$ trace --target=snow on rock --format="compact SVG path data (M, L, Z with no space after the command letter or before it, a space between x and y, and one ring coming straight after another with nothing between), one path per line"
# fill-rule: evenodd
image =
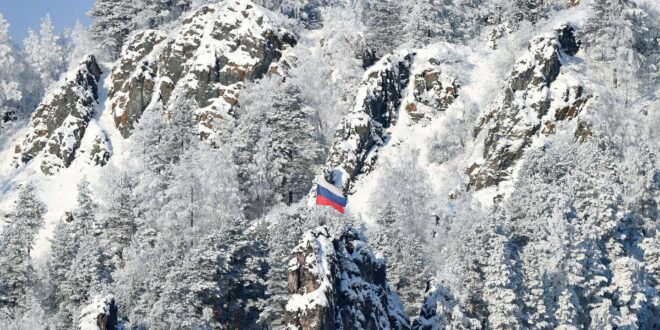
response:
M265 75L279 72L281 53L296 43L293 35L282 28L283 18L247 0L233 0L204 6L187 16L179 28L172 32L148 30L134 34L124 47L121 57L110 78L109 100L113 111L116 126L124 137L128 137L135 124L148 106L156 102L168 105L174 94L195 100L201 109L197 113L201 137L208 137L216 133L214 121L231 118L244 81L257 79Z
M354 229L342 229L338 235L331 234L327 227L320 227L304 234L301 242L293 251L293 258L290 263L288 281L289 291L292 295L286 306L285 321L289 329L409 329L409 321L398 298L389 288L386 281L386 265L383 259L377 258L370 249L363 236Z
M326 171L326 178L340 187L347 193L351 187L351 183L360 175L369 173L377 157L377 149L385 143L387 139L386 129L395 123L404 90L410 78L410 69L414 54L408 50L402 50L386 56L365 72L362 85L357 93L356 102L352 110L346 115L335 133L335 142L330 153L329 165Z
M62 168L68 168L75 158L90 121L98 103L98 83L102 73L95 57L90 55L63 77L57 88L44 98L33 114L27 130L27 133L21 144L15 147L15 167L39 157L42 162L41 167L42 172L49 175L57 172Z
M437 111L445 111L452 104L459 94L460 84L459 79L452 69L456 62L448 63L444 59L454 47L452 45L441 43L417 51L412 68L411 80L407 90L402 107L408 112L413 120L418 121L423 119L429 121Z
M512 178L516 163L523 155L525 150L533 144L541 134L554 134L560 122L576 117L586 106L591 96L585 92L579 80L564 68L564 64L571 59L570 55L575 55L579 46L574 37L572 27L563 24L553 32L535 38L530 41L528 51L515 64L500 100L493 104L491 110L479 118L475 130L475 136L485 131L485 140L482 160L471 165L468 171L471 186L478 190L497 185Z
M89 305L83 308L81 312L80 320L78 325L80 330L107 330L116 329L118 324L117 315L117 306L113 295L107 295L103 296L96 296Z

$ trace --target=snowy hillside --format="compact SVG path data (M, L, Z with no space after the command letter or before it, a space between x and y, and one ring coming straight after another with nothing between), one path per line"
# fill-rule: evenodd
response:
M17 329L650 329L660 328L660 242L658 238L660 125L660 5L644 0L391 1L97 0L90 13L92 24L57 36L49 18L19 46L9 37L7 23L0 15L0 264L0 328ZM345 215L317 203L326 204L348 199ZM322 180L338 189L323 189Z

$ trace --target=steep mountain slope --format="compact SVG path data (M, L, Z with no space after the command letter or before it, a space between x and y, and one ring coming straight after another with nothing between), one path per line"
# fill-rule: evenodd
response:
M123 168L133 163L128 151L134 146L129 134L149 105L156 112L171 107L173 96L180 97L175 107L180 107L189 100L200 105L195 115L199 123L199 133L202 138L212 138L217 131L228 135L218 124L231 129L237 99L244 82L260 78L267 74L281 74L279 61L283 51L295 45L294 35L283 28L283 18L249 1L233 1L204 6L187 15L174 31L145 30L132 36L115 64L99 64L94 56L90 56L71 69L34 112L27 128L18 131L16 138L8 138L3 152L2 186L5 193L0 201L6 213L14 199L14 189L26 181L39 181L42 198L49 204L45 231L40 239L44 246L37 250L46 252L52 228L75 203L75 186L83 173L92 180L105 171L101 168L113 159L112 167Z
M378 157L379 149L389 142L391 133L389 129L396 125L424 125L439 112L445 111L460 94L456 73L450 69L444 72L450 66L447 62L456 61L455 54L449 54L441 47L449 45L436 45L427 49L419 50L420 54L411 50L402 50L386 56L367 70L364 74L362 84L357 94L355 104L348 115L344 117L334 136L335 141L330 153L325 177L348 192L360 176L367 175L371 172ZM406 111L406 118L402 123L398 122L402 111ZM455 63L455 69L462 65Z
M110 77L109 101L117 128L127 138L143 111L158 104L165 107L177 97L194 100L199 107L196 114L200 123L200 133L205 138L212 137L217 131L215 121L231 119L243 82L260 78L267 74L276 74L280 70L278 62L284 50L295 45L295 38L291 33L283 29L281 19L254 4L247 1L230 1L225 3L203 6L184 20L182 25L173 35L163 31L146 30L136 34L128 41L117 66Z
M452 329L649 329L660 327L660 242L657 237L660 199L659 138L660 27L654 2L624 0L448 2L435 6L416 1L338 4L332 1L293 2L229 0L210 4L181 2L190 12L158 29L132 30L116 60L103 62L91 54L75 64L41 102L25 127L15 127L0 138L0 230L30 219L27 257L17 263L25 274L8 274L18 267L0 270L0 319L0 327L24 328L31 317L60 328L129 328ZM313 177L319 175L342 190L350 201L345 216L314 205ZM25 212L38 203L16 197L31 187L33 194L47 205L47 214ZM373 40L380 40L397 49L374 59ZM8 286L1 279L27 277ZM0 252L13 248L0 239ZM20 288L26 297L11 302ZM396 13L409 9L410 19Z
M41 170L46 174L52 174L64 167L69 167L75 158L99 100L99 89L98 85L102 72L94 56L90 56L64 77L58 90L45 99L35 111L30 122L27 135L21 145L16 147L17 158L17 163L28 163L41 155L43 159L35 160L35 162L41 161ZM107 160L107 156L103 155L99 158ZM101 148L97 148L94 153L99 153Z
M570 61L569 56L576 54L579 49L572 26L562 25L554 34L538 37L530 41L529 52L517 62L508 81L502 100L493 106L494 109L482 116L475 128L475 135L487 128L482 164L472 164L469 170L470 182L476 189L496 185L510 177L516 162L534 141L534 137L540 134L554 134L560 121L569 120L579 115L591 96L585 95L584 88L576 77L562 69L562 62ZM587 138L588 132L576 132L582 141Z

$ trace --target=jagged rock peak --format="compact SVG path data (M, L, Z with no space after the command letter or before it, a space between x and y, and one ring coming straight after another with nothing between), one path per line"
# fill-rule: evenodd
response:
M15 165L28 162L37 157L42 156L41 170L46 174L53 174L62 168L69 167L75 158L90 121L98 103L98 83L102 72L94 56L90 55L83 60L67 74L62 78L57 87L48 94L34 112L28 127L28 132L21 144L15 147L16 156Z
M295 37L283 28L283 21L281 17L247 0L233 0L203 6L184 19L181 26L173 32L148 30L134 34L125 45L117 66L112 72L109 98L116 125L124 137L128 137L143 112L151 105L161 104L167 106L173 98L182 97L195 100L200 109L197 114L201 137L208 137L216 133L215 121L231 117L244 81L257 79L267 74L278 74L283 51L296 44Z
M410 69L414 56L413 51L403 50L384 57L364 73L362 85L357 93L355 105L349 113L343 119L335 134L335 142L330 153L329 166L326 172L329 179L347 192L350 188L350 184L359 175L369 173L377 157L376 146L382 146L386 138L386 129L395 123L401 102L402 94L410 79Z
M514 65L501 98L493 104L491 109L479 119L475 128L475 136L485 130L483 161L472 165L468 170L471 186L478 189L496 185L510 178L515 164L539 134L553 134L558 124L557 122L574 118L583 110L590 98L585 92L578 78L569 73L561 74L564 59L576 54L579 49L579 42L575 40L573 27L563 24L554 31L531 39L528 50Z
M301 242L293 251L293 258L290 262L288 281L289 290L292 295L286 307L285 321L288 328L297 329L409 329L409 321L398 298L389 288L386 281L386 265L383 259L376 258L361 234L354 229L344 229L334 236L327 227L320 227L304 234Z
M398 124L401 111L405 111L411 120L408 124L427 124L437 113L447 110L458 96L461 83L455 72L447 69L451 66L460 67L459 51L455 51L453 46L445 43L438 43L422 49L414 50L400 50L385 56L365 72L352 109L342 120L334 135L335 142L331 149L325 172L326 179L349 193L360 176L369 174L374 168L380 148L384 146L389 139L388 128Z

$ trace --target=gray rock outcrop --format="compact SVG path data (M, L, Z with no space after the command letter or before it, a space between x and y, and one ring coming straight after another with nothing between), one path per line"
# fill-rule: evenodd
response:
M158 103L166 106L176 97L195 100L200 109L196 114L200 125L200 134L203 139L216 133L215 121L231 117L244 82L260 78L265 75L279 72L282 52L296 44L294 35L283 29L281 19L271 12L247 0L233 0L204 6L189 15L175 33L164 31L146 30L133 35L124 48L119 64L112 72L109 98L116 126L124 137L128 137L141 115L150 105Z
M395 123L401 102L403 91L410 79L410 69L414 55L411 51L401 51L396 53L387 55L365 73L365 79L357 95L355 107L343 118L334 138L335 142L330 153L330 157L326 174L328 180L348 192L352 183L359 175L369 173L376 160L378 147L383 145L387 138L386 129Z
M569 75L560 75L564 60L577 53L579 43L575 40L572 27L564 24L554 32L530 40L528 52L517 61L511 73L501 99L493 105L491 110L479 119L475 129L475 136L485 130L483 161L472 165L468 170L471 186L478 190L483 188L497 185L511 177L514 166L539 134L553 134L559 122L575 118L586 106L591 96L587 95L579 81Z
M98 83L102 73L95 57L90 55L64 77L57 88L42 101L33 114L28 128L28 132L22 143L16 146L15 151L17 155L15 164L26 163L40 155L42 156L41 170L46 174L52 174L63 168L69 167L75 158L86 130L98 103Z
M114 295L108 294L110 295L99 296L95 297L90 304L83 308L80 314L80 320L78 326L79 329L84 330L114 330L118 328L118 307L116 303Z
M345 229L339 234L333 236L325 226L303 234L302 242L294 249L289 271L288 282L289 291L292 295L286 307L285 320L287 327L304 330L317 329L409 329L409 320L398 298L389 288L386 281L386 265L383 259L376 258L361 234L353 229Z

